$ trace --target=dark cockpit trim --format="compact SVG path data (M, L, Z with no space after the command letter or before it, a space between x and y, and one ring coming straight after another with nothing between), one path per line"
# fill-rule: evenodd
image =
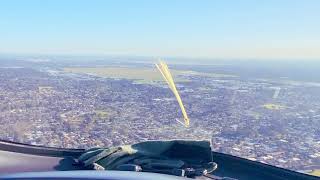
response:
M84 151L84 149L71 149L59 148L51 147L41 146L26 144L15 142L3 140L0 140L0 150L5 151L15 152L20 153L30 154L43 156L62 157L68 156L77 157L83 153Z
M317 177L297 172L282 168L276 167L271 165L265 164L255 161L248 160L243 158L234 156L227 154L217 152L213 152L213 161L218 164L218 169L213 174L223 177L231 177L241 179L277 179L281 180L286 179L320 179ZM84 149L70 149L49 147L32 145L14 142L2 140L0 140L0 151L4 151L42 156L63 158L64 159L68 157L76 158L80 156L84 151Z

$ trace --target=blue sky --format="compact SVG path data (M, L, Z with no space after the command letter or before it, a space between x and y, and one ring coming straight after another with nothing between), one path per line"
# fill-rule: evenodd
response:
M0 5L0 53L83 54L97 54L157 56L201 57L214 58L291 58L302 59L307 58L320 59L320 0L315 0L199 0L144 0L116 0L112 1L104 0L99 1L93 0L30 0L26 1L12 0L1 0Z

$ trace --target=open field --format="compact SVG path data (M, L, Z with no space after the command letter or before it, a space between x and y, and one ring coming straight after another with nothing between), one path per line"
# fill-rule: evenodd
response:
M309 174L316 176L320 176L320 169L316 170L312 170Z
M96 110L94 111L97 116L103 119L107 118L109 114L109 112L102 110Z
M127 67L88 67L84 68L76 67L72 67L70 68L64 68L65 73L66 72L77 73L81 73L94 75L102 77L113 78L126 79L130 79L134 80L138 83L150 83L159 81L163 81L163 79L160 73L156 68L149 68ZM233 77L235 76L220 74L207 73L203 73L192 71L188 71L176 70L172 69L171 72L176 82L184 82L189 80L185 77L182 76L195 75L213 77Z
M80 68L76 67L74 68L64 68L64 72L79 73L90 74L102 77L112 78L127 79L137 80L137 82L146 82L144 83L155 81L162 81L162 79L161 74L156 70L158 69L144 68L137 68L117 67L100 67ZM182 74L178 71L173 70L172 72L173 76L178 76L176 75ZM178 78L175 80L178 81L182 79Z
M281 110L286 108L287 107L278 104L274 104L268 103L270 104L264 104L263 107L267 109L274 110Z

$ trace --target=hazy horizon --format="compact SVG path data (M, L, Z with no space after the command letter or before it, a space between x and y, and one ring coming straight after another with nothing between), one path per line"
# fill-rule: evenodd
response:
M301 1L284 0L280 1L272 0L265 2L246 0L229 3L225 1L155 1L151 2L142 0L138 1L56 1L45 2L37 0L25 1L17 1L13 0L0 2L0 37L1 41L0 54L63 54L129 56L166 57L219 59L320 59L320 23L319 19L320 13L318 9L320 2L315 0Z

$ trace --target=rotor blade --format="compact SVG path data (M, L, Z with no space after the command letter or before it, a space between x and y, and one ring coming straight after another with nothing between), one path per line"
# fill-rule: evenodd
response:
M169 86L169 88L173 91L174 91L171 86L169 81L166 76L163 72L163 71L159 65L157 64L155 64L157 68L160 72L166 82Z
M190 123L189 120L188 116L184 107L182 100L176 87L173 79L169 69L166 63L162 61L160 61L159 64L155 64L157 68L160 72L167 83L175 96L177 100L183 115L185 123L185 126L188 127Z

